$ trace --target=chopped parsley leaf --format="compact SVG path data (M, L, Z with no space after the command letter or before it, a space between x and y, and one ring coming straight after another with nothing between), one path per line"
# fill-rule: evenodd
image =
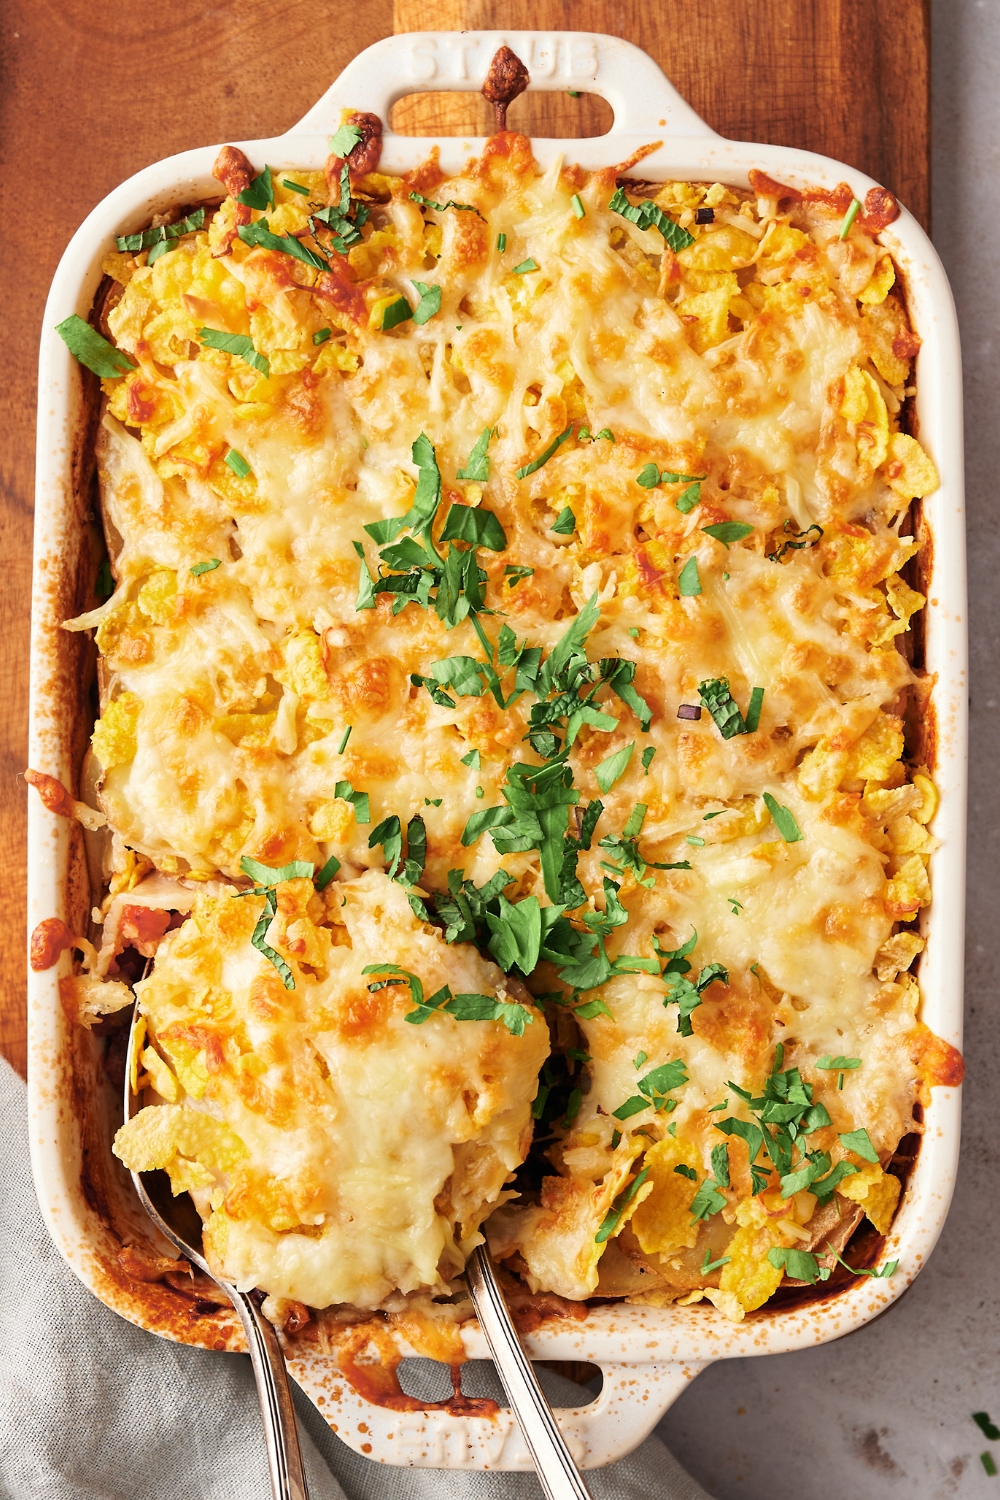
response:
M481 769L481 756L479 750L474 748L466 755L460 758L461 763L472 769Z
M417 306L412 313L412 320L416 325L421 326L440 311L442 299L442 288L438 285L432 286L414 279L413 284L421 298Z
M575 516L571 507L567 505L560 512L556 519L552 524L551 530L561 535L572 535L576 528Z
M612 1134L611 1139L611 1149L616 1150L622 1139L622 1134L619 1130L615 1129Z
M55 330L70 351L80 363L103 379L117 379L136 367L126 355L116 348L78 315L73 314L56 326Z
M502 1002L491 996L475 993L454 995L448 985L443 986L425 1001L422 982L417 976L395 964L381 963L365 966L362 972L366 975L376 974L393 976L368 986L370 990L377 990L392 984L407 984L415 1008L404 1017L410 1024L422 1024L436 1013L447 1013L457 1021L478 1020L500 1020L514 1036L523 1036L526 1025L534 1021L532 1014L523 1006L515 1002Z
M616 751L597 766L595 773L598 784L602 792L608 793L625 772L635 750L635 743L633 742Z
M727 1206L728 1199L718 1190L718 1185L710 1178L706 1177L691 1202L692 1224L700 1221L704 1221L718 1213Z
M515 471L515 477L520 480L525 478L536 472L554 455L558 448L572 434L572 422L568 427L552 441L550 445L533 461Z
M270 867L245 855L240 861L240 870L254 881L255 887L263 888L271 888L283 882L299 878L312 878L315 867L313 863L304 861L294 861L281 867Z
M640 1051L633 1060L633 1066L637 1071L647 1059L647 1055L644 1051Z
M700 482L688 486L675 500L675 507L683 514L688 514L700 503L701 493Z
M815 523L803 530L799 530L790 518L784 522L783 530L798 539L785 541L782 546L767 554L769 560L780 562L788 551L815 547L824 535L824 529ZM815 539L809 540L812 532L816 533Z
M513 589L522 581L534 575L534 569L523 565L507 564L504 569L504 575L508 588Z
M444 212L450 209L461 211L471 211L482 217L479 209L473 205L460 203L452 199L443 204L430 199L415 191L411 191L409 195L410 199L437 212Z
M361 140L363 133L359 127L350 123L346 123L341 125L329 139L330 150L336 156L342 159L346 159Z
M788 844L802 840L803 835L790 809L778 803L774 797L768 792L764 792L763 799L771 816L783 840Z
M700 1268L700 1275L708 1275L731 1261L731 1257L725 1256L711 1261L711 1253L710 1249L706 1248L704 1260Z
M368 794L355 791L351 783L346 780L340 780L335 783L334 797L351 803L355 813L355 819L358 825L367 825L370 821L370 802ZM368 847L374 847L374 843L370 839Z
M843 1146L872 1164L878 1164L879 1158L866 1129L861 1128L852 1132L839 1134L839 1138Z
M461 540L475 547L483 547L496 552L503 551L507 545L507 539L501 523L495 514L488 509L465 506L455 502L449 509L440 541Z
M647 1167L642 1170L631 1183L615 1199L612 1206L595 1235L595 1242L599 1244L606 1242L617 1229L624 1211L648 1176L651 1169Z
M289 234L279 235L272 232L266 218L247 225L239 225L237 233L240 240L252 247L257 247L282 252L316 269L324 270L328 268L327 259L309 248L299 239ZM321 215L317 214L312 217L318 220ZM331 210L321 211L328 214Z
M472 450L464 468L458 469L456 477L460 480L485 483L489 480L489 464L488 449L493 430L487 425L483 430Z
M1000 1429L993 1422L986 1411L972 1413L972 1419L990 1441L1000 1441Z
M536 271L540 268L537 263L533 258L530 257L513 268L512 274L520 275Z
M736 521L727 521L706 526L701 528L704 533L721 542L728 549L731 544L752 534L754 529L751 525Z
M413 312L408 301L405 297L401 296L383 308L381 326L382 331L388 331L413 317Z
M270 168L266 164L264 170L251 181L250 185L237 195L236 202L261 211L274 206L275 201Z
M332 330L328 327L319 330L313 334L313 344L318 346L327 341L331 336Z
M996 1464L990 1452L987 1450L980 1454L980 1459L985 1473L990 1477L995 1477L998 1472Z
M173 248L173 242L184 235L195 231L204 225L205 210L201 208L174 224L154 227L129 235L115 238L118 251L136 252L146 249L152 250L147 262L151 264L166 250Z
M341 863L335 855L331 855L313 879L316 891L323 891L332 880L341 867Z
M343 754L351 735L353 726L349 724L345 730L337 750L337 754Z
M428 806L441 807L444 798L432 799L424 797L424 805Z
M744 909L744 904L734 897L728 897L727 900L731 907L731 911L734 916Z
M692 1168L684 1164L679 1164L672 1169L676 1175L680 1175L692 1181L698 1181L697 1172Z
M252 339L247 335L232 334L219 330L203 327L198 330L198 339L206 347L228 353L242 359L261 373L267 378L270 372L269 361L256 351Z
M782 1269L791 1278L813 1284L818 1280L824 1281L828 1279L831 1273L829 1267L821 1267L814 1253L782 1247L772 1247L768 1252L767 1258L771 1265L778 1269Z
M755 686L752 690L745 719L746 733L754 733L758 729L764 696L764 688Z
M655 755L657 747L653 746L647 746L642 753L641 762L643 767L644 775L648 776L650 766Z
M730 691L728 678L718 679L709 679L699 683L699 693L703 706L707 708L724 739L752 732L758 727L764 692L764 688L753 688L745 720Z
M702 587L699 575L697 557L692 555L684 565L678 576L678 589L681 597L696 597L702 593Z
M660 473L658 465L650 461L639 473L636 478L636 483L645 488L651 488L658 485Z
M192 566L189 570L190 574L194 576L200 576L216 569L221 566L221 560L215 558L202 561Z
M622 188L618 188L609 202L609 210L620 214L641 229L657 228L671 249L677 252L693 244L695 238L671 219L651 200L645 199L638 205L631 204Z

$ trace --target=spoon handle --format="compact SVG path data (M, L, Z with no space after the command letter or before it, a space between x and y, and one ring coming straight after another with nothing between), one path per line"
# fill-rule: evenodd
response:
M475 1249L466 1266L467 1279L477 1316L516 1419L534 1462L542 1488L548 1500L591 1500L590 1494L574 1461L536 1377L530 1361L522 1347L498 1282L486 1247L482 1245Z
M253 1296L227 1288L242 1322L250 1354L260 1404L273 1500L309 1500L298 1437L296 1418L284 1357L275 1328L263 1314Z

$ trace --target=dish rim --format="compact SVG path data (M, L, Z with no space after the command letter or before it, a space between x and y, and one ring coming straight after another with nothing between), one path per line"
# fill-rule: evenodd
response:
M413 32L383 39L356 57L304 118L281 136L237 143L253 161L284 168L321 166L342 106L388 114L395 99L423 90L476 89L494 50L504 42L528 62L536 89L582 88L611 102L616 121L605 137L531 140L536 159L543 168L561 151L591 170L624 160L636 145L660 138L662 145L642 162L643 179L716 180L746 186L750 166L792 186L832 187L845 179L861 199L874 180L832 159L790 148L729 141L708 129L644 51L624 41L591 32ZM526 1340L535 1358L599 1362L607 1374L598 1402L569 1414L586 1466L612 1461L641 1439L693 1373L714 1359L787 1351L844 1336L886 1309L911 1284L939 1237L953 1189L959 1144L960 1088L935 1088L925 1119L921 1147L884 1250L902 1263L892 1282L870 1280L798 1309L754 1315L735 1326L713 1309L599 1306L578 1323L544 1325ZM924 342L915 373L920 433L942 476L941 487L921 504L933 554L926 624L926 671L936 676L937 761L933 771L942 798L934 826L943 846L931 857L934 904L922 915L927 947L920 964L921 1018L945 1041L961 1046L966 718L966 634L960 350L953 300L941 263L923 229L906 210L880 237L905 275L911 321ZM29 764L75 786L66 700L65 634L59 630L59 591L79 556L82 399L76 364L53 330L71 312L87 317L112 235L141 227L158 208L220 195L210 171L218 146L192 149L150 165L113 190L90 212L61 258L46 304L40 358L32 618ZM29 975L29 1109L33 1171L43 1215L61 1253L84 1284L125 1317L162 1335L201 1346L237 1348L238 1333L221 1314L205 1337L184 1336L151 1296L131 1290L109 1268L110 1232L81 1189L81 1127L71 1105L94 1068L83 1038L72 1036L58 999L58 978L71 969L68 953L54 969ZM393 1412L361 1402L375 1460L463 1467L522 1467L513 1430L496 1459L471 1418ZM68 915L72 830L33 797L29 801L28 933L44 917ZM382 165L389 172L406 171L437 146L445 172L455 171L484 144L481 138L401 136L385 130ZM328 1357L307 1354L290 1365L330 1421L333 1383L344 1384ZM648 1399L636 1404L625 1369L645 1366ZM462 1337L469 1358L486 1357L482 1336L472 1327ZM340 1435L363 1452L354 1421ZM345 1417L353 1410L350 1392L337 1405ZM467 1446L462 1459L455 1434L464 1432Z

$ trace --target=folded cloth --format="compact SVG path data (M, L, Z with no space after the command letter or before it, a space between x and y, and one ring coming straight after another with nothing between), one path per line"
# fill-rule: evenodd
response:
M256 1395L248 1358L170 1343L126 1323L85 1290L59 1256L41 1219L31 1184L24 1084L0 1059L0 1237L0 1500L225 1500L267 1500L270 1492ZM517 1500L542 1494L535 1475L391 1468L358 1456L333 1434L310 1402L295 1392L311 1500ZM586 1476L595 1500L709 1500L656 1437L650 1437L633 1455ZM553 1404L578 1404L580 1388L545 1370L542 1381ZM407 1383L414 1392L434 1378L431 1362L417 1361Z

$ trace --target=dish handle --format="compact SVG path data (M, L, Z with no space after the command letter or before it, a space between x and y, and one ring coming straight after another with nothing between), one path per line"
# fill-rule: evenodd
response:
M530 74L529 90L564 92L570 90L597 94L607 101L615 114L610 136L656 135L714 137L716 133L693 111L647 53L630 42L600 33L564 31L403 32L380 40L356 55L312 109L287 134L326 133L336 129L341 108L362 109L378 114L387 127L392 104L408 94L427 92L479 92L497 48L507 44L525 64Z
M327 1355L289 1350L286 1357L289 1371L339 1437L355 1451L383 1464L409 1467L504 1471L531 1471L534 1463L510 1409L502 1408L493 1416L478 1416L436 1408L402 1411L374 1404L352 1388ZM604 1382L598 1397L587 1405L553 1409L571 1454L581 1469L593 1469L615 1461L635 1450L706 1362L663 1364L600 1363Z

